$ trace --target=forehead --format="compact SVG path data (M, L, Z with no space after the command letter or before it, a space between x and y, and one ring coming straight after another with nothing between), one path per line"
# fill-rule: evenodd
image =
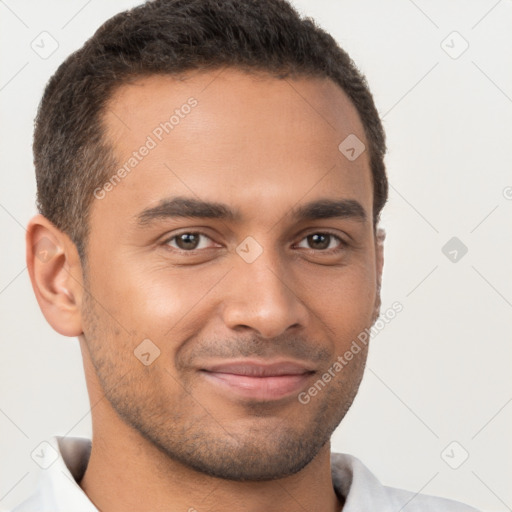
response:
M118 165L114 172L123 177L110 180L113 184L99 208L115 208L119 215L156 204L163 198L171 195L192 196L235 203L238 209L258 207L261 216L266 207L275 210L281 204L285 208L297 203L303 197L308 200L325 196L355 198L364 203L370 218L372 189L368 150L351 162L338 148L348 137L355 137L368 148L362 124L355 108L344 92L329 79L310 78L278 79L261 74L256 75L230 69L208 72L193 72L181 77L156 75L138 79L117 89L106 106L103 119L107 140L113 148Z

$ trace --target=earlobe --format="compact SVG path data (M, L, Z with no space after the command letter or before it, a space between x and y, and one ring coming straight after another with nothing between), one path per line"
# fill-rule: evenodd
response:
M28 222L26 238L26 262L34 292L42 312L48 322L56 331L65 336L77 336L82 333L81 318L82 277L80 261L75 246L66 234L61 231L46 218L42 215L38 214Z
M376 296L373 314L372 319L372 326L378 318L380 314L381 302L381 287L382 275L384 259L384 242L386 234L385 230L379 226L376 231L375 248L376 270Z

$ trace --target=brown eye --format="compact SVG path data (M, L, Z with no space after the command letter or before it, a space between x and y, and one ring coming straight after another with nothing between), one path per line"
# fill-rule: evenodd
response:
M304 239L307 243L307 249L317 250L325 252L335 252L343 248L347 244L339 236L326 232L318 232L308 235Z
M329 247L330 239L330 235L322 234L323 233L319 233L317 234L310 235L307 237L309 245L313 247L311 248L318 249L326 249Z
M193 232L185 232L174 236L168 239L165 243L173 248L178 249L184 251L190 251L203 248L205 247L200 247L201 237L207 239L211 239L203 233ZM175 245L171 242L175 241Z

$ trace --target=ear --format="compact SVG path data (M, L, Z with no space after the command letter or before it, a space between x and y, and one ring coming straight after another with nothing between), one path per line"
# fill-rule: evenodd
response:
M381 295L380 297L382 275L384 259L384 242L386 234L385 230L379 226L376 231L375 238L376 271L376 296L373 314L372 319L372 326L380 315L381 301Z
M28 222L26 237L26 262L35 295L42 312L48 322L54 330L63 335L72 337L82 335L81 310L81 305L83 285L82 270L78 253L75 245L66 234L61 231L43 215L38 214Z

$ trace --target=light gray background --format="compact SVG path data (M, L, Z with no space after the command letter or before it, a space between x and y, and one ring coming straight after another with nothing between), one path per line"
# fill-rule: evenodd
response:
M457 499L489 511L512 511L512 409L510 328L512 307L512 178L511 169L512 103L512 2L508 0L451 1L401 0L297 0L293 3L303 12L313 17L339 41L366 75L383 119L388 138L387 164L391 188L382 223L387 231L383 288L383 311L397 300L405 309L373 339L366 373L357 400L333 437L333 450L357 455L386 485ZM1 390L0 401L0 509L13 506L31 492L40 470L29 454L42 441L54 435L91 436L91 420L78 340L60 336L45 322L33 294L25 264L24 227L35 211L35 181L31 150L33 119L46 81L70 52L80 47L109 16L139 3L134 1L66 0L52 2L0 0L0 105L2 120L0 127L1 170L0 199L1 250L0 301L2 343L0 357ZM440 249L455 235L468 247L468 254L452 263ZM52 48L45 30L59 43L56 51L44 60L30 46ZM456 470L448 466L461 457L465 449L470 457Z

